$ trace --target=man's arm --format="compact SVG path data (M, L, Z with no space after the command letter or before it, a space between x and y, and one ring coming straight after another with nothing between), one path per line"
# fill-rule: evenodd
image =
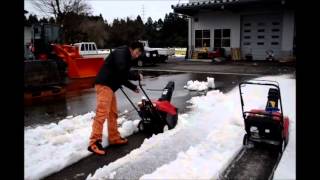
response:
M137 90L137 86L132 83L128 80L124 82L123 85L132 90L132 91L136 91Z
M135 80L136 81L140 79L140 76L138 72L133 71L129 71L128 75L128 79L131 80Z

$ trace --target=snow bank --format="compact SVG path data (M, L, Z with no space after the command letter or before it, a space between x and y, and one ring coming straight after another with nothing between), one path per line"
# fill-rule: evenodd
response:
M171 162L160 167L155 171L153 173L144 175L139 179L205 179L218 178L221 172L231 159L237 152L241 146L241 142L243 134L243 127L234 125L232 118L230 119L225 119L225 126L220 129L213 129L211 133L207 137L205 141L194 147L191 147L188 151L179 153L178 158ZM290 136L289 143L275 172L274 179L295 179L295 110L295 79L287 79L287 76L281 76L279 77L263 77L257 79L265 79L278 81L280 84L284 111L285 115L289 116L290 122L290 131L289 129ZM260 105L257 100L257 97L261 97L262 93L267 93L267 89L257 90L254 88L247 88L248 92L252 101L249 105L255 107ZM237 88L230 93L229 94L230 100L238 97ZM240 108L240 104L237 100L238 108ZM240 114L232 117L237 118Z
M91 154L87 149L89 138L91 131L92 120L95 114L93 111L86 114L74 117L70 116L56 124L55 122L47 125L39 126L35 128L25 128L25 133L24 131L25 139L24 143L25 145L25 179L29 180L40 179L60 170L69 165L74 163ZM119 131L122 137L126 137L138 131L137 125L140 120L130 121L125 118L120 118L117 120L119 127ZM103 143L104 147L108 145L107 138L107 124L106 122L104 128Z
M192 104L190 113L179 115L179 122L175 129L157 135L145 140L139 149L134 150L124 157L108 165L98 169L93 175L89 175L87 179L103 179L107 178L124 179L211 179L218 178L220 174L241 148L243 135L245 134L243 120L241 114L241 108L238 87L235 87L231 92L225 95L218 91L209 91L206 96L194 97L190 100ZM291 137L295 134L295 79L291 79L287 76L268 76L257 79L277 80L280 83L284 112L290 119L290 138L288 146L285 151L282 159L276 171L274 178L278 179L284 178L295 179L295 156L291 156L295 153L294 143L295 139ZM248 106L260 106L257 100L262 98L258 96L265 92L267 89L258 90L250 87L246 93L250 93L251 102ZM261 105L265 106L266 100L262 99ZM262 96L266 98L266 93ZM288 163L292 163L291 165L287 166Z

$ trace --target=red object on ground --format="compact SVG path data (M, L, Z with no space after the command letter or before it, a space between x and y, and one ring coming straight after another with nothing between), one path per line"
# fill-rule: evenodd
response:
M208 54L208 58L212 59L217 57L221 57L222 56L221 51L222 50L218 49L215 51L209 51Z
M157 108L161 111L167 112L168 113L173 116L176 115L177 111L176 113L176 107L173 106L170 102L165 100L166 101L155 101L154 103L156 104L156 108Z
M284 136L284 137L288 138L289 134L289 118L286 116L283 117L284 125L283 123L284 130L282 132ZM250 115L251 116L257 116L259 115L254 113L257 113L269 114L269 112L264 111L266 110L257 109L253 109L249 112L251 112ZM279 112L272 112L272 115L276 115L271 117L273 118L271 119L278 121L280 121L280 117L277 116L281 116L281 113Z
M44 60L48 60L48 58L46 54L39 54L39 60L46 61Z

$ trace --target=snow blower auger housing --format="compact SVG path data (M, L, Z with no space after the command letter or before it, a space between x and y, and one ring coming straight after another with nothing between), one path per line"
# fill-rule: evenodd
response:
M150 135L155 134L162 133L166 125L169 130L174 128L176 126L178 118L178 108L171 104L171 99L174 89L174 82L172 81L168 82L164 89L162 91L162 95L158 100L152 101L150 99L144 90L142 86L139 80L139 86L145 96L138 105L138 108L134 105L130 99L123 90L121 87L121 89L132 105L138 113L141 119L138 125L138 128L140 132L146 133Z
M260 143L265 143L275 145L276 149L281 153L282 153L286 146L288 142L289 138L289 119L283 115L283 111L281 98L280 89L278 82L274 81L260 80L255 80L253 81L241 82L239 85L240 97L241 101L242 113L244 119L245 127L246 134L244 135L243 142L245 146L252 142L253 144ZM267 101L265 109L252 109L248 111L244 111L243 88L248 84L252 85L263 86L269 86Z

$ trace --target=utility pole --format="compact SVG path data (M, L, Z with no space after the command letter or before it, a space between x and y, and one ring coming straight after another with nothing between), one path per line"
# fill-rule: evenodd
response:
M145 9L143 4L142 6L142 17L144 23L145 21Z

